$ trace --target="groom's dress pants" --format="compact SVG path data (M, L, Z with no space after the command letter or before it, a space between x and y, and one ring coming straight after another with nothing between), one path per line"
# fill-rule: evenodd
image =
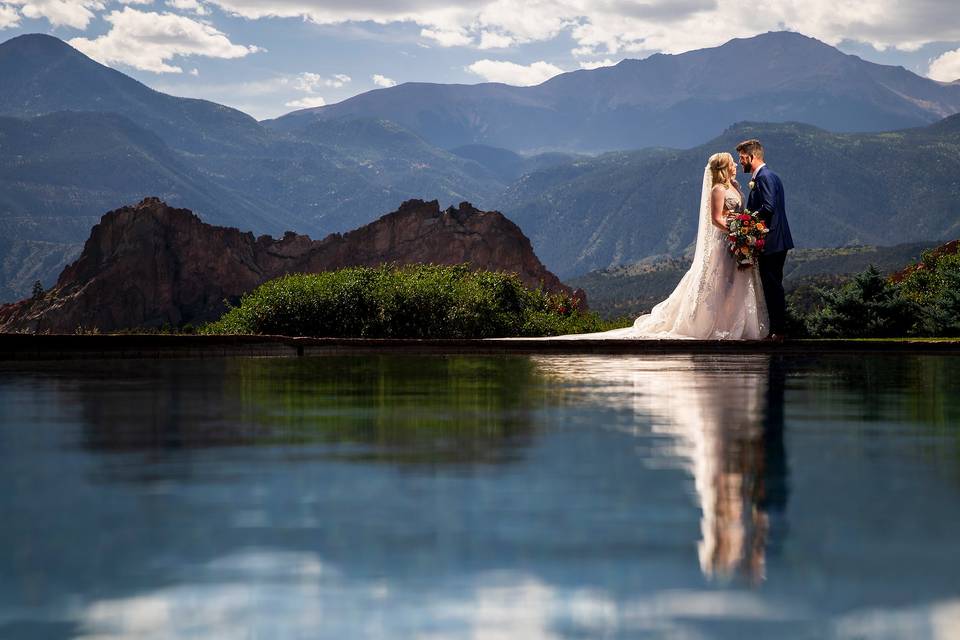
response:
M784 288L782 283L784 263L787 255L787 251L768 254L760 254L758 261L758 267L770 320L770 333L784 334L786 316L786 308Z

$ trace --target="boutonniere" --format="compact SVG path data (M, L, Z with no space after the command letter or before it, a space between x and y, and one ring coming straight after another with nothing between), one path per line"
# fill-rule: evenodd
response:
M756 184L754 180L750 180L748 184L750 190L752 190L755 188Z

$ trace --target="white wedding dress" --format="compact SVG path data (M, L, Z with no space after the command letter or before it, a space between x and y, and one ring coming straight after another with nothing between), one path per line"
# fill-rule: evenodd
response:
M758 340L769 334L769 318L757 267L740 270L726 249L726 234L712 224L710 211L711 173L708 167L704 171L696 248L692 265L668 298L655 306L649 314L638 317L632 326L603 332L541 337L535 340L636 339ZM742 198L738 190L730 186L725 193L725 208L734 212L743 211Z

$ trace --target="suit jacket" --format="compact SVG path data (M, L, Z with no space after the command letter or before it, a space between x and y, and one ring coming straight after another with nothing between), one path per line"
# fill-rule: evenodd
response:
M771 254L786 251L794 247L785 210L784 190L779 176L767 167L763 165L754 179L754 187L749 193L747 200L747 207L750 211L757 212L767 225L769 231L765 238L764 254Z

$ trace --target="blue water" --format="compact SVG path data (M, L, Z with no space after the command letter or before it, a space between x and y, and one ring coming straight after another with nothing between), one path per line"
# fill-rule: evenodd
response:
M937 356L708 357L402 356L0 363L0 638L959 638L960 626L960 358Z

